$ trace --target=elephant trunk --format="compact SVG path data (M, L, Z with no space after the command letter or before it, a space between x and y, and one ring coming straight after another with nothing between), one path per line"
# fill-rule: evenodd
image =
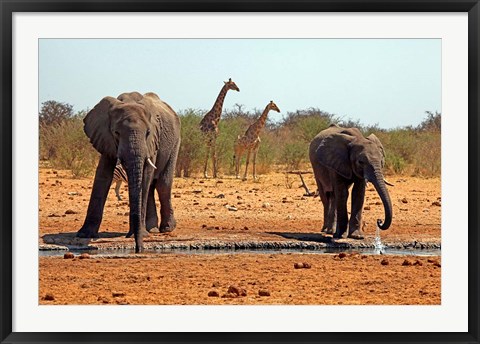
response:
M129 216L130 226L129 235L134 234L135 240L135 252L137 253L143 250L142 211L142 191L143 171L145 162L144 159L136 159L131 164L127 164L128 187L129 191L130 214Z
M384 206L385 216L385 220L377 219L377 225L380 229L385 230L389 228L391 224L392 218L392 205L390 197L387 189L385 183L383 175L379 166L373 168L373 172L372 170L369 177L367 174L367 180L369 180L374 186L381 199Z

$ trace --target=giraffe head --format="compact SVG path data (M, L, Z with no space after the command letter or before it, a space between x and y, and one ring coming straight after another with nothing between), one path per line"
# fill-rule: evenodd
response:
M231 79L230 77L229 80L224 82L226 87L230 90L234 90L239 92L240 91L236 84Z
M280 109L277 106L273 101L269 101L271 102L267 105L268 110L272 110L280 113Z

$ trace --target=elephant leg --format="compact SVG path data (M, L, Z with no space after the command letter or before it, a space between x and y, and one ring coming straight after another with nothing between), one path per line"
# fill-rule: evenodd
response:
M153 210L156 213L155 205L153 195L154 194L150 195L150 188L152 183L153 175L153 168L147 164L145 164L143 172L142 187L141 207L140 222L140 226L139 231L142 238L148 235L147 229L152 229L153 228L148 228L146 223L147 215L152 216L151 212L152 210L148 211L148 206L153 207ZM135 234L131 225L130 229L126 236L128 238ZM149 198L152 196L153 204L149 204Z
M159 230L161 233L170 232L174 230L176 226L176 221L174 215L173 207L171 201L171 193L173 182L173 172L175 164L175 159L171 159L160 176L156 184L156 188L159 196L160 202L160 210L161 220Z
M365 194L366 184L364 180L360 180L354 184L352 191L351 204L351 215L349 223L349 230L348 237L355 239L364 239L364 234L362 230L362 214Z
M323 206L323 216L324 222L321 231L322 232L330 234L333 234L335 228L333 224L334 220L332 217L332 210L336 209L334 204L332 208L333 192L326 192L323 184L321 180L321 172L314 168L314 175L319 195L321 201Z
M328 191L330 192L326 192L326 194L327 202L326 200L327 205L324 210L325 222L325 228L326 226L325 232L328 234L334 234L334 232L336 228L336 207L335 196L333 191Z
M334 238L342 238L347 229L348 225L347 198L348 200L348 185L344 182L337 180L335 184L334 191L335 196L334 198L336 205L337 221L336 226L336 230L334 234Z
M248 168L250 157L251 152L250 149L248 149L246 155L246 163L245 172L243 177L242 180L247 180L247 176Z
M116 163L116 159L112 159L102 155L100 158L96 171L95 177L86 216L85 220L83 225L77 233L77 237L90 238L98 237L98 231L102 220L104 207L113 177L113 173Z
M154 179L149 189L147 201L146 214L146 229L149 233L152 229L158 228L158 217L157 212L154 195L155 189L156 189L157 179Z

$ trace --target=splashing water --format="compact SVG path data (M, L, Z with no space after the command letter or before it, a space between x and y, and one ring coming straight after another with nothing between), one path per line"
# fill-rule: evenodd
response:
M385 252L385 245L382 244L380 236L380 229L378 225L377 224L376 231L376 235L374 241L374 246L375 254L384 254Z

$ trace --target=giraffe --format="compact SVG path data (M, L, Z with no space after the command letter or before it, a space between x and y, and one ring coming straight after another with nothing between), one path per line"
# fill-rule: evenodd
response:
M261 141L259 135L262 129L264 128L268 113L271 110L278 112L280 112L280 110L274 102L270 101L260 117L252 124L249 127L243 136L239 135L234 145L234 158L235 162L236 178L239 179L240 160L245 151L247 151L246 164L245 172L242 180L246 180L247 173L251 151L253 154L253 177L256 181L256 158Z
M226 82L225 82L212 108L203 118L200 123L200 129L205 137L207 149L204 167L204 177L208 178L207 172L208 162L210 151L213 151L212 157L213 163L213 178L217 178L217 166L216 145L216 141L218 134L218 125L222 112L223 103L228 90L240 91L236 84L230 79Z

